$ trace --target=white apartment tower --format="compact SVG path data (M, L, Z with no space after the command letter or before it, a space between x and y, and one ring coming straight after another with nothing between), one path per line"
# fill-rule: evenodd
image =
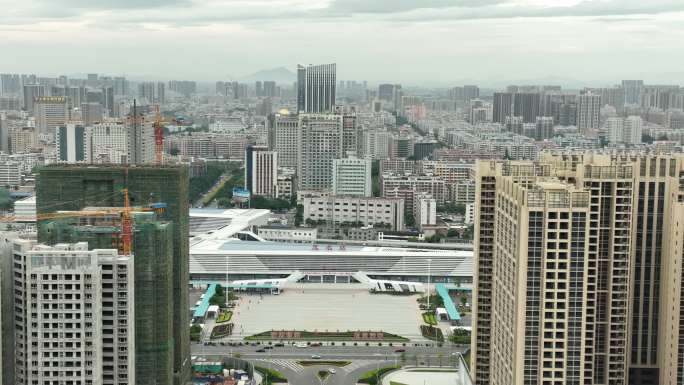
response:
M278 153L279 161L279 166L284 167L293 168L297 168L297 157L299 145L298 133L299 127L299 119L297 115L291 115L288 113L278 113L269 118L269 148Z
M601 96L590 92L578 96L577 115L577 128L582 134L600 128L600 118Z
M128 158L128 131L125 125L120 122L102 122L89 127L91 137L90 144L90 158L92 163L112 163L117 164L122 163L126 163Z
M371 182L372 166L372 161L369 159L362 159L354 157L348 157L350 158L338 159L333 160L333 186L332 190L335 195L344 195L370 197L372 194Z
M332 164L334 159L342 158L342 130L343 116L330 114L299 114L298 154L297 170L298 184L298 190L304 190L321 191L330 190L332 186Z
M52 247L37 244L28 240L15 240L12 251L14 261L15 385L131 385L135 384L134 344L133 259L129 256L122 256L112 249L88 250L87 243L59 244Z
M245 189L249 190L252 195L271 197L274 198L278 196L278 153L273 151L268 151L267 146L260 146L248 145L245 151Z
M617 144L636 145L641 143L642 127L642 119L638 116L630 116L626 118L618 117L607 118L605 126L608 141L612 144Z

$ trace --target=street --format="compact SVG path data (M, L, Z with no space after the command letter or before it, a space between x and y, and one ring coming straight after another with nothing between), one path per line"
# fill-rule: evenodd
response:
M462 353L467 350L467 346L410 346L405 347L373 346L327 346L299 348L293 346L275 347L262 353L255 352L264 346L215 346L199 344L193 344L192 349L193 356L203 357L209 360L216 360L223 356L236 355L259 366L271 368L277 370L287 377L291 385L319 385L323 384L332 385L353 385L366 372L387 366L396 365L427 366L445 366L454 365L456 359L453 353L458 352ZM328 365L302 366L297 361L329 361L333 360L342 361L352 361L349 365L338 367ZM333 367L337 373L329 375L324 382L320 381L317 375L319 370L327 370ZM403 354L395 350L404 349ZM313 354L321 357L313 359Z

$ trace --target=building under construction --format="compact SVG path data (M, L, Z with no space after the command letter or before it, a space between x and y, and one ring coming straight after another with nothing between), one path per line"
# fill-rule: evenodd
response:
M59 164L45 167L40 170L36 182L38 225L38 240L43 243L87 241L90 248L121 248L126 215L116 215L117 207L120 212L126 207L131 207L132 236L130 242L134 260L135 278L136 384L183 385L190 381L190 369L188 295L188 220L189 216L188 195L188 172L185 166L88 166ZM62 211L75 211L84 210L81 215L66 215L54 214ZM99 211L106 213L95 218L90 213Z

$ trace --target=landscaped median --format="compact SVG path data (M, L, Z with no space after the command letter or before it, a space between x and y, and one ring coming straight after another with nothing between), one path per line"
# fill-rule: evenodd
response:
M233 314L232 311L230 311L222 310L216 319L216 323L222 323L227 322L231 320Z
M441 329L433 326L427 325L421 325L420 327L421 333L423 337L437 342L444 342L444 337L442 332Z
M210 338L213 339L217 339L226 337L231 335L232 333L233 328L234 324L233 323L229 323L227 324L221 324L214 327L211 333Z
M381 342L406 342L410 339L390 333L382 332L363 332L357 331L335 332L320 332L298 331L268 331L245 337L245 340L250 341L288 340L295 341L358 341Z
M257 366L253 368L260 373L263 377L262 385L270 385L278 383L287 383L288 381L283 375L283 374L273 369Z
M435 314L432 312L426 312L422 314L422 317L424 321L426 324L434 326L438 324Z

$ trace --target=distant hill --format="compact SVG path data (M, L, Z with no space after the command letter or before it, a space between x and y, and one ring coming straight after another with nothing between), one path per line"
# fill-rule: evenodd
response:
M296 81L296 73L284 67L280 67L267 70L262 70L249 75L243 77L238 80L248 82L255 81L264 81L268 80L275 81L278 83L286 83L290 84Z

